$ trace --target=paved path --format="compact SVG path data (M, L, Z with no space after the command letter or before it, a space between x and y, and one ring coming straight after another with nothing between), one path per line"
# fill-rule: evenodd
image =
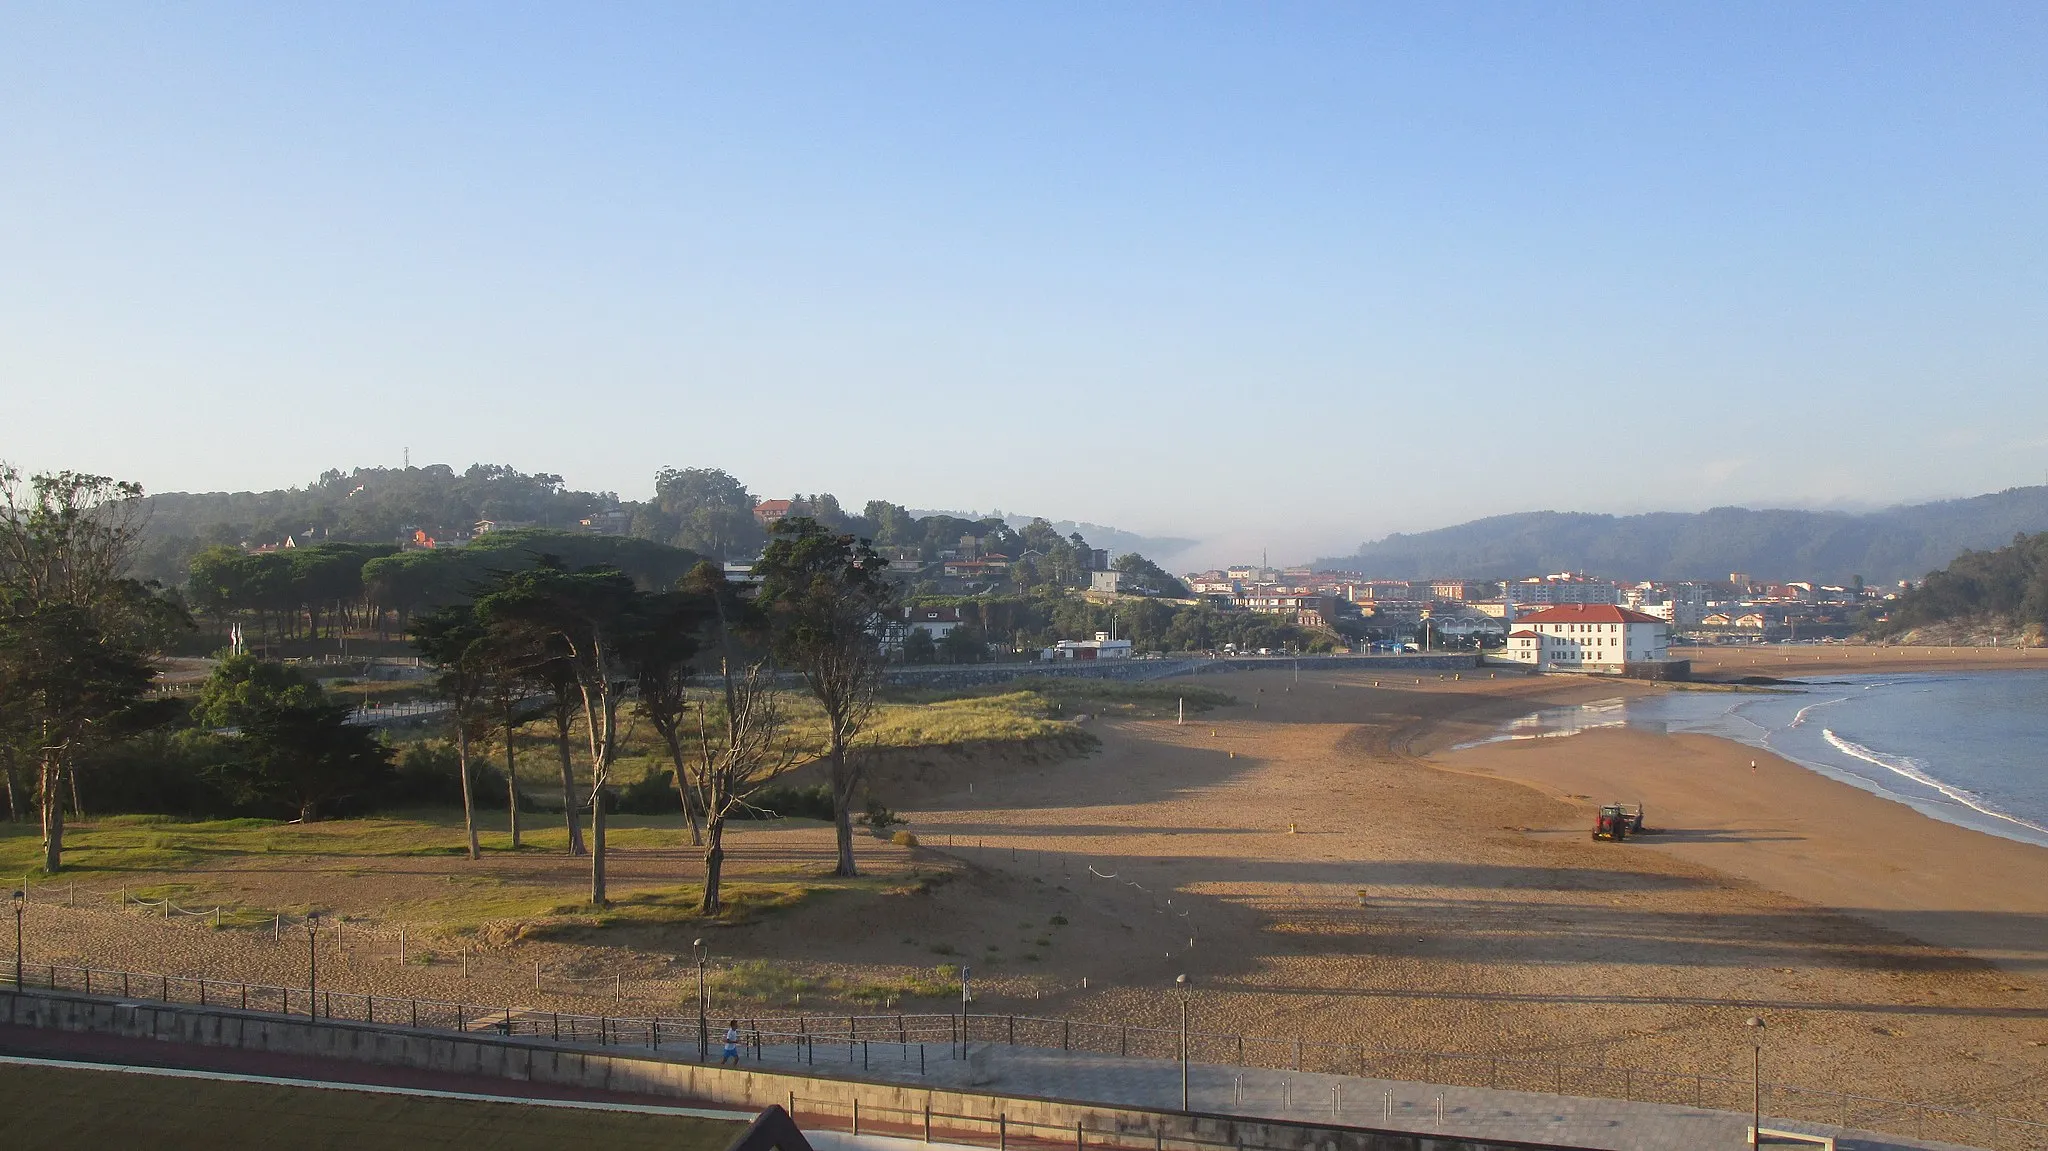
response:
M1746 1146L1747 1113L1662 1104L1226 1066L1195 1064L1190 1067L1190 1110L1395 1130L1503 1138L1611 1151L1733 1151ZM816 1072L1015 1094L1163 1109L1180 1107L1179 1066L1172 1062L998 1044L974 1044L974 1059L964 1061L946 1044L923 1045L923 1075L919 1074L919 1045L875 1042L849 1060L847 1046L818 1044L810 1054ZM1835 1136L1842 1151L1951 1151L1966 1146L1775 1118L1766 1112L1765 1127ZM796 1047L765 1047L763 1063L772 1066L804 1062ZM1437 1097L1442 1096L1443 1119L1437 1122Z

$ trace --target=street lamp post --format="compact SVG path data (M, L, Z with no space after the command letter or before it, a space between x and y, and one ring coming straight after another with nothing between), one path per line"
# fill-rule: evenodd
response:
M1179 1048L1180 1110L1185 1113L1189 1110L1189 1005L1187 989L1188 979L1185 973L1176 976L1176 984L1179 989L1180 1040Z
M706 994L706 974L707 950L703 938L697 938L693 943L698 975L698 1030L700 1062L708 1060L708 1008Z
M23 917L27 898L25 890L17 889L12 892L11 898L16 922L15 955L13 988L17 993L21 990L23 983Z
M961 1006L961 1057L964 1061L969 1056L969 1043L971 1032L969 1024L969 1016L971 1000L971 967L963 965L961 969L962 991Z
M1761 1135L1760 1118L1761 1112L1760 1068L1761 1052L1765 1023L1760 1017L1753 1016L1747 1019L1746 1024L1752 1031L1753 1044L1752 1107L1752 1122L1750 1134L1750 1147L1760 1147Z
M319 916L317 912L309 911L305 923L308 941L309 976L308 981L309 1005L309 1018L318 1019L317 966L317 940L316 933Z

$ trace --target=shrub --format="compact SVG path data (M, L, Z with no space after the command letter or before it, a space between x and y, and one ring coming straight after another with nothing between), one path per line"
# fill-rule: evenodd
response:
M833 803L829 785L821 784L807 788L777 784L760 789L749 798L747 807L735 812L736 817L756 819L801 818L829 821L833 819Z
M913 848L919 846L919 841L913 833L906 831L898 831L892 838L892 842L899 846Z
M607 809L621 813L645 815L671 815L681 813L681 797L674 785L674 772L670 770L650 770L639 780L616 791L613 804Z
M859 821L878 837L887 836L889 827L906 822L878 799L870 797L867 801L865 812L859 817Z

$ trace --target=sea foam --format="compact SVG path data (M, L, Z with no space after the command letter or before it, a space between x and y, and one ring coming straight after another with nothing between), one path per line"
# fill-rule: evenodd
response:
M1844 738L1831 729L1823 729L1823 734L1828 743L1842 753L1885 769L1938 792L1960 805L1990 817L2046 834L2048 827L2001 812L1973 793L1938 780L1923 770L1924 765L1909 757L1885 755Z

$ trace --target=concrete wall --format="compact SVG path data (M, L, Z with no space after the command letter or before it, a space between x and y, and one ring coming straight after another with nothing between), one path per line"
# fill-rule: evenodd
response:
M501 1037L301 1019L238 1010L117 1000L66 993L32 991L0 995L0 1024L330 1059L705 1102L755 1111L796 1098L799 1121L849 1113L857 1100L868 1121L899 1122L928 1108L938 1114L986 1117L992 1143L993 1123L1000 1115L1018 1137L1059 1138L1021 1126L1032 1123L1070 1133L1078 1122L1091 1132L1118 1133L1131 1143L1186 1139L1265 1151L1563 1151L1555 1145L1445 1137L1209 1115L1143 1111L1106 1105L921 1088L911 1085L706 1066L628 1049L583 1048Z

